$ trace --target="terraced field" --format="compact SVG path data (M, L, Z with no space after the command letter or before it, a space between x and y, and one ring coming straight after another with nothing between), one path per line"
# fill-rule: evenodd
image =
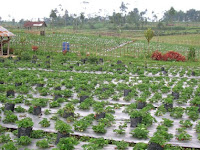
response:
M58 54L48 56L31 53L31 57L27 60L16 58L0 59L0 81L1 129L0 141L3 148L12 147L16 149L39 149L45 147L49 149L116 149L155 149L155 147L162 149L181 149L180 147L200 148L199 140L200 124L199 120L200 88L200 73L199 66L189 67L185 65L174 66L165 64L159 65L155 63L150 63L145 66L139 62L132 62L128 60L109 60L105 58L92 57L80 58L76 57L72 53L65 56Z

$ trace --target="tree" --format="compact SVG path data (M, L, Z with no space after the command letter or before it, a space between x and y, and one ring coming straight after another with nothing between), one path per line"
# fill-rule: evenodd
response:
M121 13L117 13L113 12L113 15L109 17L109 18L112 24L113 22L115 26L117 25L121 25L122 21L122 14Z
M137 28L139 29L141 17L138 9L136 8L134 8L134 10L130 12L129 13L127 17L128 22L130 23L134 23Z
M125 14L127 9L128 9L126 5L125 6L124 2L122 2L120 8L121 12L124 13L125 11Z
M171 24L173 21L173 16L175 15L176 11L172 6L169 11L170 18Z
M51 10L50 16L52 23L57 19L57 11L58 13L57 9L53 9L55 10Z
M13 17L12 21L12 24L15 25L15 19Z
M80 19L83 24L85 17L85 16L83 12L80 14Z
M85 17L83 11L80 15L81 24L81 28L82 28L84 21Z
M150 41L154 36L154 31L150 28L148 28L145 32L144 34L146 39L147 39L148 45L149 46Z

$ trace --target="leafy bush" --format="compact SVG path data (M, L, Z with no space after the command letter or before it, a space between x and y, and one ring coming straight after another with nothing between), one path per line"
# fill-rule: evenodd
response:
M100 149L104 147L104 146L108 144L108 140L106 140L103 138L92 138L91 137L90 142L98 145L98 149L99 147Z
M21 57L22 60L31 60L31 55L27 52L22 52Z
M33 130L31 133L31 138L33 138L38 139L43 137L44 135L44 131L42 130Z
M153 60L157 60L170 61L183 61L183 63L186 59L184 58L186 57L177 52L171 51L168 52L164 54L160 53L162 52L156 51L154 52L153 53L151 57Z
M138 143L134 146L133 150L146 150L147 148L147 144L145 143L140 142L142 143Z
M38 146L40 148L49 148L49 145L47 140L45 139L41 140L36 142L36 146Z
M16 122L17 123L19 128L21 127L25 128L30 127L32 127L34 123L33 122L31 118L30 117L26 117L28 118L25 118Z
M126 143L123 139L122 141L114 141L114 144L117 146L116 149L123 150L125 150L128 146L130 144Z
M5 123L15 123L16 120L17 122L18 118L13 112L9 110L10 111L5 111L5 117L3 121Z
M27 110L23 108L24 107L19 106L18 105L15 109L16 112L21 113L23 113Z
M14 144L13 142L9 142L7 143L5 143L2 147L1 146L2 150L18 150L18 149Z
M21 136L21 137L17 139L17 143L20 145L29 145L31 142L31 138L27 136Z
M162 60L162 53L158 51L154 51L151 57L153 60Z
M42 127L49 127L50 125L50 121L47 120L47 118L44 118L43 120L38 123L41 124Z
M2 134L1 136L0 134L0 143L6 143L11 141L11 138L9 134L5 135L6 134Z
M189 49L188 56L188 60L194 61L196 56L195 48L194 47L190 47Z
M103 123L99 123L98 125L94 125L92 128L94 132L99 133L106 133L105 124Z
M58 120L57 122L56 120L55 129L62 133L64 132L69 133L73 132L72 131L71 129L73 128L68 124L67 124L64 122L60 120Z
M171 51L168 52L162 56L162 60L167 61L185 61L185 56L184 56L177 52Z
M67 137L69 138L61 138L58 144L57 143L57 147L60 149L58 150L73 150L75 145L79 144L78 143L77 139L76 139L72 137Z
M148 134L149 132L146 127L146 126L142 124L138 126L138 127L131 131L132 136L137 138L142 139L142 138L147 139L148 138Z

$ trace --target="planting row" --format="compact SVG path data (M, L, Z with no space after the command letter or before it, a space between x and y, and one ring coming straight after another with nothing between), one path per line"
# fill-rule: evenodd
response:
M6 59L8 60L0 59L0 66L6 68L28 68L41 69L58 70L69 71L80 72L78 71L84 72L86 71L96 73L110 73L115 74L115 73L119 74L135 76L143 76L141 75L150 76L159 76L180 77L186 77L199 78L200 74L199 70L198 68L184 67L177 68L177 67L162 66L158 67L148 64L139 64L131 62L127 63L123 63L123 62L119 60L116 62L110 62L104 61L103 57L99 59L92 57L81 59L80 61L70 60L70 58L64 57L60 59L56 58L57 57L51 58L50 56L47 58L39 58L35 55L31 57L28 53L24 56L23 54L22 58L18 57L17 59L12 60ZM24 61L20 59L27 59L30 61Z

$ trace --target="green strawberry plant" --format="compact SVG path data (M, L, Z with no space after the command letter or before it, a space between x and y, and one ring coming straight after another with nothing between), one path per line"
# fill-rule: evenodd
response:
M139 126L137 127L133 130L132 130L130 134L132 134L132 136L140 139L147 139L148 137L149 130L148 130L144 124L139 124L141 125L137 125Z
M38 123L43 127L49 127L50 125L50 121L47 120L47 118L43 118L43 120Z
M23 146L31 144L31 138L27 136L21 136L21 137L17 139L17 143L20 145L24 145Z

